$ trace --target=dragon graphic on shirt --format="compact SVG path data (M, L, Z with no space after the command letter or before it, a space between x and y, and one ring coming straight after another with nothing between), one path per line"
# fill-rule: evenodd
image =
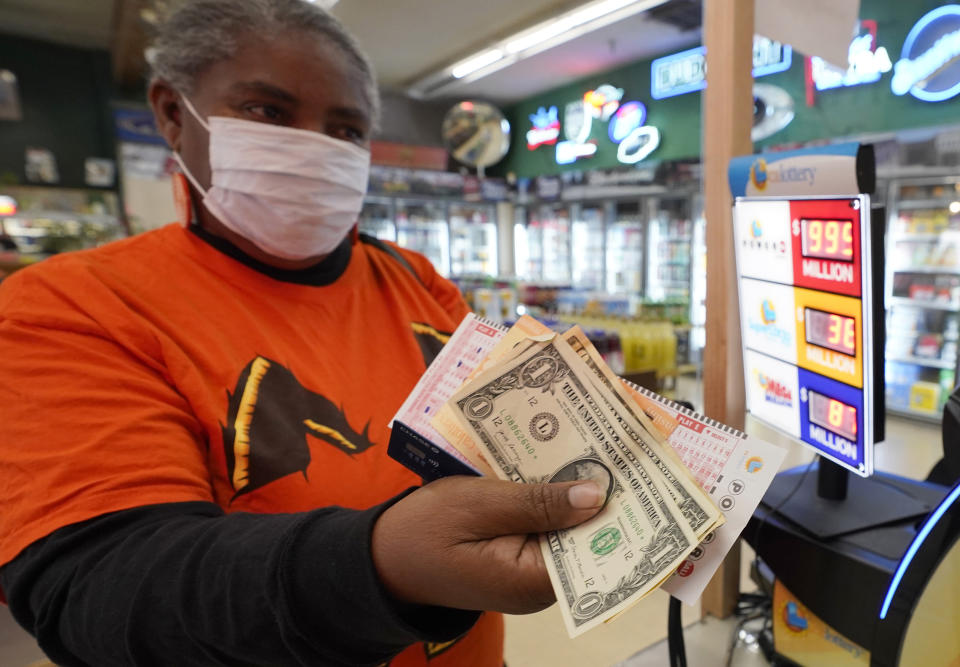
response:
M274 481L299 472L305 476L312 457L306 436L312 436L351 456L364 452L375 444L369 437L369 421L359 431L339 406L325 396L305 388L288 368L266 357L258 356L246 365L238 379L233 392L228 392L228 410L226 423L221 425L228 474L234 493L231 502L241 495L254 491ZM412 332L427 366L431 363L450 336L428 325L416 322L411 324Z

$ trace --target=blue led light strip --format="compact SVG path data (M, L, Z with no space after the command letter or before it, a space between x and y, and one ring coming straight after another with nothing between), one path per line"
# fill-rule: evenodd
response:
M891 603L903 576L924 541L942 516L960 496L960 484L957 484L947 496L928 518L912 542L901 561L892 579L884 600L880 613L880 620L885 619Z

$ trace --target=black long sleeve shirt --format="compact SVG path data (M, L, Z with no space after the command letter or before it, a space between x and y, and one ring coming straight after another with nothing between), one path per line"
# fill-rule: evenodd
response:
M103 667L118 665L352 665L380 665L416 641L448 641L467 631L479 616L478 612L401 605L390 599L377 578L370 553L370 535L375 520L395 500L362 512L334 507L297 514L225 514L217 505L197 502L153 505L112 513L58 530L28 548L0 571L0 579L15 619L37 637L40 646L57 665Z

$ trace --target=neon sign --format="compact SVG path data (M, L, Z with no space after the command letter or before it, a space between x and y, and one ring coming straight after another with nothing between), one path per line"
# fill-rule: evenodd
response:
M16 215L18 208L16 200L12 197L4 195L0 195L0 216L11 216Z
M556 144L556 162L561 165L570 164L583 157L592 157L597 151L598 147L596 142L579 143L572 141L562 141Z
M928 102L939 102L956 96L960 90L960 5L946 5L924 15L909 32L901 52L901 58L894 64L894 74L891 84L892 93L899 96L908 93L920 100Z
M706 48L701 46L654 60L651 64L651 95L655 100L702 90L706 87ZM755 35L753 46L753 76L756 78L788 70L792 64L792 47L759 35Z
M597 89L587 92L584 96L584 102L593 117L605 122L618 110L624 91L622 88L617 88L608 84L600 85Z
M605 84L584 94L583 98L565 105L563 131L565 140L556 143L556 162L560 165L572 164L577 160L595 155L598 150L598 141L589 139L595 121L609 123L607 133L612 143L618 144L617 157L622 164L633 164L641 161L658 148L661 139L659 128L644 125L647 117L646 105L638 101L630 101L621 105L624 89ZM545 116L533 121L546 123L550 112L540 108ZM528 147L534 148L528 133Z
M610 120L608 131L608 135L611 141L615 143L620 143L632 132L645 124L647 114L645 105L638 101L630 101L622 105L616 112Z
M556 144L559 138L560 130L560 124L558 116L558 110L557 106L551 106L549 110L541 106L536 113L529 116L533 125L532 129L528 131L526 136L528 149L532 151L541 146Z
M885 47L877 47L877 25L875 20L862 20L860 26L867 31L857 36L852 40L848 49L848 68L845 70L830 64L818 57L808 58L809 77L817 91L874 83L880 79L882 74L891 71L893 66Z
M659 146L661 136L658 128L651 126L643 126L632 131L619 145L617 155L619 162L627 164L633 164L639 162L648 156Z

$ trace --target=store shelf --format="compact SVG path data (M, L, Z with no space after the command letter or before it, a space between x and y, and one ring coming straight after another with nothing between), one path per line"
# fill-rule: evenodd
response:
M951 229L936 233L901 233L893 232L891 236L892 242L911 241L937 241L941 240L945 237L956 236L960 236L960 230Z
M892 329L888 328L886 336L888 340L893 339L915 339L927 335L943 335L942 331L920 331L904 329ZM943 336L944 342L960 341L960 335Z
M944 303L914 299L907 297L891 297L887 300L889 305L896 305L927 308L929 309L944 310L952 312L960 312L960 305L953 303Z
M895 273L913 273L936 274L960 275L960 267L954 265L952 266L922 266L897 268L891 269Z
M908 407L896 406L898 407L887 406L886 409L887 414L890 414L908 417L937 424L940 424L942 420L942 412L932 413L925 411L915 410Z
M960 199L960 194L957 198L941 199L929 199L901 200L896 204L896 208L900 210L931 209L939 209L937 208L947 209L951 203Z
M897 357L888 355L887 360L896 362L916 365L933 368L952 370L956 365L952 362L913 356L903 356Z

